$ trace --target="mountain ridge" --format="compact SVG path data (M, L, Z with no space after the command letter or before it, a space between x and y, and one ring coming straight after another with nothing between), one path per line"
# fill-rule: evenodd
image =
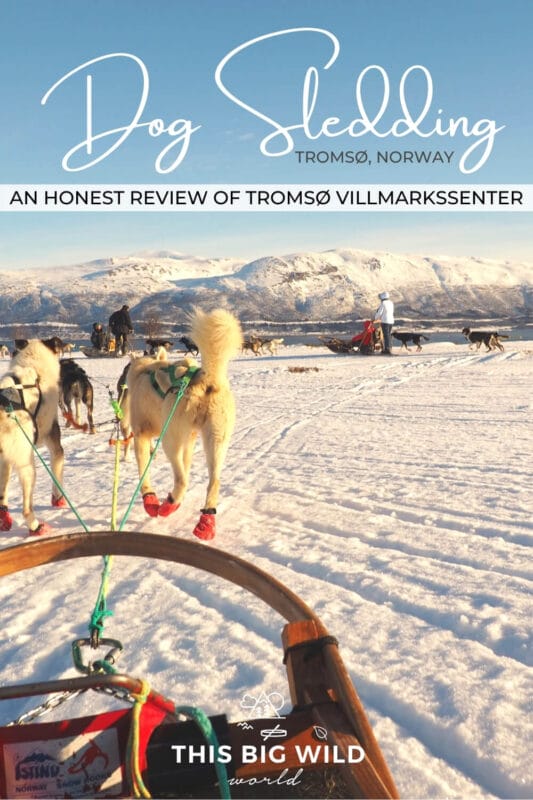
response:
M44 270L1 270L0 314L4 324L53 321L86 325L97 319L106 322L110 313L125 302L129 303L133 319L157 318L181 323L192 306L227 307L242 319L260 318L274 322L300 321L310 319L340 320L349 316L366 317L376 308L378 292L389 290L399 315L414 318L500 317L529 318L533 307L533 262L463 257L395 254L387 252L340 248L320 252L304 251L284 255L264 256L249 262L235 258L206 258L170 251L101 258L85 263Z

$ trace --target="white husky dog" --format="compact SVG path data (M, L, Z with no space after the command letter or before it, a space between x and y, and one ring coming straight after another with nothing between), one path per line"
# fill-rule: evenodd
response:
M59 379L60 369L57 355L39 340L30 340L24 349L18 351L10 362L9 371L0 381L0 530L10 530L13 521L8 510L8 490L12 467L17 471L23 494L23 514L31 535L40 535L49 531L51 527L36 518L33 509L33 493L35 481L35 468L32 442L37 446L46 445L50 453L51 469L60 486L63 475L64 456L61 444L58 416ZM62 507L66 505L60 489L52 485L52 505Z
M152 488L149 472L143 477L141 489L145 511L151 516L167 516L177 510L186 492L196 435L201 433L207 463L209 479L204 507L194 533L198 538L207 540L215 537L215 516L219 493L221 471L235 422L235 405L227 374L229 360L238 353L242 345L242 331L239 323L233 315L221 308L208 313L196 309L190 320L190 334L201 354L201 369L195 372L196 362L190 358L170 363L166 360L168 353L162 348L156 356L133 359L127 375L127 391L123 407L124 411L123 432L127 435L131 424L139 477L143 476L150 458L152 439L160 436L176 399L176 393L184 390L180 380L186 374L190 381L171 418L162 441L162 446L174 473L174 486L166 498L161 504Z

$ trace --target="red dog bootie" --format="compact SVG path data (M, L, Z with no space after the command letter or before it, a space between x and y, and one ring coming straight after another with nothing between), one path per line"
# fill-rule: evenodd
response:
M156 494L152 492L147 492L143 497L143 502L144 508L147 514L152 517L157 517L160 506L160 504Z
M35 529L29 529L29 536L40 536L49 534L53 532L52 526L45 522L41 522Z
M11 529L13 521L11 516L6 505L0 505L0 531L8 531Z
M216 509L202 509L200 519L193 532L196 537L203 540L211 540L215 537L216 529L216 521L215 519Z
M158 512L158 516L166 517L175 512L179 508L180 504L174 502L174 501L170 492L166 499L160 506Z
M54 507L62 508L67 506L67 503L63 495L59 497L55 497L52 495L51 505Z

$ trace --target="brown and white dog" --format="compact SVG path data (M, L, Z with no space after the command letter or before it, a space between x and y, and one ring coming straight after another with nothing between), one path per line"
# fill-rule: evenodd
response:
M271 339L266 339L262 340L261 349L265 349L269 351L273 355L277 355L278 347L283 344L285 338L273 338Z
M32 442L36 446L46 445L50 453L51 469L60 486L63 474L64 457L58 421L59 382L60 370L58 356L42 340L28 340L11 360L8 373L0 380L0 530L10 530L13 521L8 509L8 495L9 481L13 467L17 471L23 494L23 515L31 535L40 535L49 531L50 527L47 523L39 522L33 511L33 495L35 480L35 468ZM58 507L67 505L60 490L53 482L52 489L52 505Z
M253 335L244 338L242 342L242 352L250 351L256 356L261 354L262 341L258 336Z
M242 350L243 352L250 351L255 355L261 355L265 353L267 349L272 355L276 355L278 346L282 344L284 340L283 338L266 338L255 335L252 335L243 339Z
M191 318L190 335L200 350L202 367L198 369L195 361L190 357L169 364L166 351L162 348L155 357L147 356L132 360L127 376L127 391L122 405L124 412L122 431L126 438L132 431L145 511L152 517L165 517L177 510L186 492L195 441L198 433L201 433L209 477L204 509L193 532L199 539L212 539L215 534L215 515L219 495L221 471L235 422L235 405L227 374L229 360L237 354L242 345L241 325L233 315L221 308L208 313L196 309ZM162 447L173 471L174 484L166 499L161 503L153 490L147 466L149 462L153 437L159 437L168 422L162 442ZM183 391L180 379L196 370L176 407L176 393Z

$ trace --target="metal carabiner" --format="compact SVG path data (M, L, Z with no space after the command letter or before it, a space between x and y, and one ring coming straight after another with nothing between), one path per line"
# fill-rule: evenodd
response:
M76 640L72 644L72 654L75 668L80 672L87 675L97 672L113 673L116 672L114 665L118 659L123 649L121 642L115 639L107 638L100 638L98 645L100 647L110 647L104 658L85 664L82 657L81 648L87 646L94 649L90 638L81 638Z

